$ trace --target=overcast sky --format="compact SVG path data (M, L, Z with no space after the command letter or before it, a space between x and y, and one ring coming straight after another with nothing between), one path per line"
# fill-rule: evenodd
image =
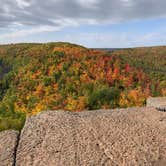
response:
M80 44L89 47L130 47L141 46L162 45L166 45L166 0L0 0L0 44L8 43L27 42L42 42L61 41L65 41Z

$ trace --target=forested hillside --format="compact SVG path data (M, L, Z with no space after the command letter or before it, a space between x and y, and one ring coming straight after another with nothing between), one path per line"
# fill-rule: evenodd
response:
M166 95L166 80L165 73L166 67L164 59L166 60L165 47L158 49L141 49L123 50L115 51L111 54L105 51L88 49L81 46L65 43L50 43L46 44L26 44L4 45L0 46L0 126L0 130L11 128L20 129L25 119L25 115L32 115L44 110L58 110L60 109L72 111L82 111L87 109L94 110L92 109L140 106L144 105L147 97L152 96L162 96Z
M113 52L114 55L118 55L122 62L123 61L125 63L129 63L130 65L139 68L137 69L141 69L154 81L158 81L158 85L160 86L166 87L166 46L157 46L159 47L140 48L126 49L118 50Z

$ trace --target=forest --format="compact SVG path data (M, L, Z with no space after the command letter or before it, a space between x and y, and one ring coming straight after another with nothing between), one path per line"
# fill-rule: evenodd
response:
M110 52L108 51L94 49L90 49L77 45L68 43L58 42L59 43L36 44L31 43L27 44L19 44L1 45L0 48L0 130L13 129L20 130L24 123L26 116L30 116L46 110L56 110L75 111L77 112L87 110L106 109L121 108L137 106L144 106L146 103L146 99L150 96L166 96L166 47L159 47L139 48L116 50Z

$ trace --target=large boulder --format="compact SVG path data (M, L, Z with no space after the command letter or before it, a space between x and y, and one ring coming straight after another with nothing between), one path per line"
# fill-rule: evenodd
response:
M151 97L147 99L147 106L150 107L154 107L162 111L166 111L166 97Z
M16 151L18 140L18 135L19 133L15 131L3 131L5 132L0 132L0 166L13 166L15 161Z
M75 113L60 111L54 111L44 112L32 117L28 118L22 131L19 144L17 151L17 158L16 165L19 166L88 166L92 165L99 166L122 165L126 166L131 165L145 165L166 166L166 113L157 111L152 108L130 108L132 109L110 110L104 110Z

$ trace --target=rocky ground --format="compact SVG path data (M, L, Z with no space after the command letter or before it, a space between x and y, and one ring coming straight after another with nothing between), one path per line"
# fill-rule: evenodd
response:
M3 131L5 132L0 132L0 166L13 166L15 162L16 152L16 150L18 142L18 138L19 134L17 131Z
M22 166L80 166L92 166L90 165L99 166L115 166L119 165L128 166L166 166L166 113L158 111L150 106L146 108L132 108L128 109L106 110L90 111L79 113L75 113L60 111L50 111L41 113L28 119L27 120L18 140L16 140L18 134L14 132L9 132L9 136L6 131L0 134L0 139L1 143L0 148L0 166L9 165L14 161L13 165ZM14 154L14 146L16 146L16 150ZM13 159L11 158L15 155Z
M160 111L166 112L166 97L151 97L147 99L147 106L154 107L158 109Z

